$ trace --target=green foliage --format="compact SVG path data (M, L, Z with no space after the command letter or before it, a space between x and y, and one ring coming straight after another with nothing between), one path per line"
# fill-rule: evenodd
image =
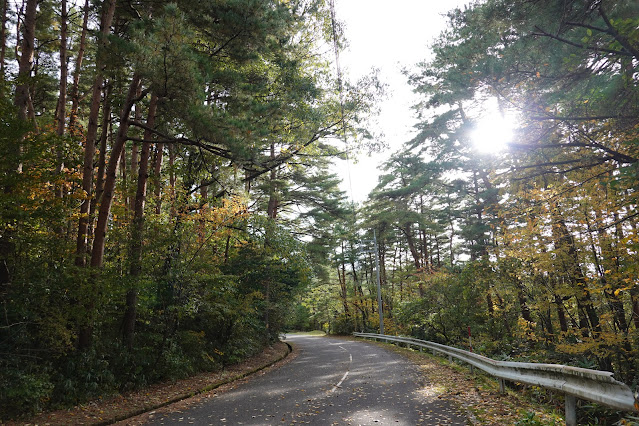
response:
M48 404L54 394L50 376L46 371L25 371L16 366L10 366L3 363L0 375L0 414L1 418L11 418L26 413L36 413Z
M294 313L290 314L287 320L285 330L298 331L310 331L314 328L311 327L311 313L308 307L302 304L296 304L294 307Z
M524 417L514 423L514 425L519 426L543 426L548 424L548 423L537 418L535 413L533 412L529 412L524 415Z
M353 87L346 92L343 110L325 59L307 52L316 51L330 23L325 1L206 0L197 4L181 1L144 11L136 4L116 8L115 26L91 32L92 22L100 22L104 2L89 7L89 30L80 71L78 115L74 127L59 135L54 117L58 99L60 19L54 3L41 3L36 24L36 71L28 83L33 105L28 107L36 122L19 122L12 103L16 80L7 66L0 90L0 305L3 315L0 326L0 419L11 418L42 409L76 404L101 395L128 391L162 380L179 378L200 371L213 371L257 353L277 339L313 273L304 242L297 240L297 230L319 235L319 226L344 212L337 179L328 172L329 159L341 151L322 139L336 134L342 115L355 124L372 104L367 88ZM141 77L140 97L134 101L131 124L120 161L107 227L103 261L100 269L81 265L91 254L80 250L85 238L90 252L96 215L109 198L97 194L103 182L97 171L109 160L119 131L127 127L118 119L133 73ZM96 76L103 78L98 139L94 170L83 170L93 85ZM136 193L143 136L153 134L148 186L143 194ZM81 13L69 14L69 63L80 52ZM90 200L88 235L78 235L79 205ZM317 319L311 310L298 310L297 324L307 329ZM263 200L272 196L280 200L279 217L269 213ZM156 117L148 117L150 93L159 98ZM135 201L146 202L142 217L134 217ZM84 192L82 178L93 176L92 188ZM153 128L142 128L147 119L156 118ZM69 86L67 113L74 93ZM295 213L295 206L304 206L304 214ZM141 258L131 258L137 248Z

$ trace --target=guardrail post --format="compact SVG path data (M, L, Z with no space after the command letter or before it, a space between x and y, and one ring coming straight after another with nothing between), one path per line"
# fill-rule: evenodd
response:
M565 420L566 426L577 426L576 409L576 399L574 395L565 394Z
M499 378L499 393L501 394L505 394L505 380L501 378Z

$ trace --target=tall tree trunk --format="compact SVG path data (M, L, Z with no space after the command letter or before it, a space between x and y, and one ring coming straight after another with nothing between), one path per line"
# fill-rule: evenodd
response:
M123 322L123 340L128 349L132 349L135 329L135 324L137 313L137 301L138 291L136 282L141 272L142 260L142 244L144 228L144 210L146 198L148 175L148 168L151 144L150 142L143 142L139 161L137 187L134 205L134 214L131 231L130 264L129 274L132 279L132 288L129 289L126 296L126 309ZM151 128L154 126L157 105L158 99L156 95L152 95L148 111L147 126ZM151 130L145 130L144 135L144 141L151 140L152 136Z
M38 0L26 0L26 8L23 21L24 23L23 36L21 42L17 83L15 90L15 105L18 111L18 118L24 121L28 120L28 109L30 102L30 93L29 86L35 51L35 30Z
M76 265L81 266L86 266L86 260L87 244L89 220L88 215L90 208L93 185L95 146L97 134L101 95L104 78L103 73L104 64L100 54L97 55L96 66L97 73L93 83L88 125L86 135L83 164L82 190L84 191L84 199L81 204L76 247ZM115 12L116 0L108 0L103 7L100 29L100 39L98 50L105 47L112 20Z
M35 31L35 25L37 9L37 0L27 0L24 18L24 34L21 45L21 54L19 61L18 78L16 84L14 96L14 104L18 110L18 117L23 121L28 120L28 109L31 104L29 86L34 55ZM0 235L0 288L11 283L11 275L9 267L13 255L15 251L15 244L13 240L14 231L9 228ZM0 172L6 175L22 174L21 156L23 137L13 141L9 151L12 158ZM11 194L15 188L15 183L11 183L2 188L5 194ZM3 220L15 221L16 217L4 215ZM6 14L7 3L5 1L3 19ZM17 38L20 43L20 33L18 24ZM13 182L18 179L12 179Z
M418 273L421 269L421 257L419 252L416 246L414 238L412 234L411 223L407 223L402 227L400 228L404 235L405 235L409 250L412 256L414 265ZM421 278L418 282L418 291L419 297L423 297L425 293L423 286Z
M107 167L106 172L105 184L99 211L97 221L90 265L95 268L99 268L103 266L104 248L109 214L113 201L118 165L127 137L129 125L129 118L131 110L135 102L137 90L140 83L140 76L136 74L132 79L127 96L122 109L118 131L111 153Z
M123 203L125 207L125 216L128 221L131 210L130 199L131 199L129 190L127 168L126 142L125 140L125 145L123 146L121 151L119 163L119 167L121 179L121 186L123 189Z
M60 25L60 67L59 96L56 111L56 134L63 137L65 130L65 126L67 94L67 79L68 75L67 56L67 0L61 0ZM64 167L63 147L58 147L57 154L57 159L56 174L60 175ZM56 185L55 193L58 198L62 198L63 194L63 190L61 185Z
M632 306L632 321L634 325L636 330L639 330L639 289L636 284L630 291Z
M156 148L156 154L154 166L155 192L154 190L156 204L155 209L155 213L159 215L161 212L161 207L162 203L161 198L161 174L163 158L163 151L164 143L157 143Z
M421 268L421 257L416 244L413 236L411 227L411 223L405 223L401 230L404 234L406 238L411 255L412 255L415 267L418 272Z
M8 11L8 0L2 0L2 11L0 27L0 78L4 78L5 64L6 50L7 34L7 30L6 26Z
M523 284L519 279L515 277L514 282L517 288L517 296L520 308L521 315L523 319L529 323L533 322L527 299L525 292L525 289Z
M96 209L101 198L104 186L104 182L106 165L106 160L107 142L111 133L111 96L112 84L106 81L104 98L100 142L95 189L95 196L91 198L91 202L90 207L87 246L87 254L90 255L91 243L93 236L93 227Z
M170 217L175 219L176 215L176 177L174 167L176 158L175 145L173 144L169 144L169 196L171 205L170 206Z
M346 259L342 258L341 265L338 265L337 271L338 275L338 279L340 284L340 296L344 310L347 321L350 320L350 310L348 304L348 295L346 283L346 271L345 260ZM342 244L342 257L346 256L345 255L345 246L343 241Z
M203 245L206 239L206 215L208 208L208 186L205 179L202 179L200 185L200 215L198 227L198 244Z
M555 294L553 301L555 304L560 325L560 329L563 333L568 331L568 322L565 314L565 310L562 298Z
M597 332L601 331L599 319L594 307L590 293L579 260L573 237L568 228L562 216L557 204L550 207L553 224L552 231L555 247L558 252L557 258L561 267L567 275L568 280L576 287L572 289L575 295L580 314L584 313L585 317L580 318L582 333L587 333L589 328Z
M128 172L130 183L123 179L123 186L125 189L127 200L126 204L132 213L135 209L136 198L132 193L133 188L136 187L136 178L138 174L138 168L140 160L140 147L138 141L133 141L131 147L130 163L128 166L129 174ZM142 118L142 111L138 104L134 106L134 121L141 122ZM123 160L121 164L123 175L126 175L126 147L123 151ZM135 98L139 98L141 93L141 87L138 87L138 91Z
M278 207L279 203L279 199L277 191L277 185L276 181L277 177L276 168L273 168L270 172L270 178L269 199L268 203L267 212L268 217L272 219L276 219L277 215ZM275 159L275 147L274 142L271 142L270 149L270 155L271 159Z
M140 80L136 73L131 84L132 90L130 89L122 110L120 126L114 144L106 171L106 176L103 195L100 205L97 224L94 233L94 241L91 253L91 259L90 266L94 268L100 268L103 262L104 248L108 218L113 198L113 193L115 186L116 174L120 156L125 141L128 128L129 118L129 114L134 101L136 90ZM87 315L87 322L81 326L78 339L78 346L81 350L89 347L93 331L93 321L95 306L91 300L85 307Z
M56 112L56 133L60 136L64 135L66 111L66 102L68 69L67 62L67 0L61 0L60 25L60 49L59 53L60 57L59 97Z
M83 21L77 57L76 58L73 76L73 82L71 90L71 101L72 103L69 120L69 128L73 130L76 122L79 105L79 82L86 43L86 38L89 13L89 0L85 0L83 16Z

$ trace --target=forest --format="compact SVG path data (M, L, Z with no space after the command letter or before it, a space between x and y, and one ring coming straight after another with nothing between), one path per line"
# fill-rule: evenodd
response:
M284 331L320 329L337 334L379 330L376 273L380 275L385 333L411 336L468 349L498 359L566 364L610 371L634 389L639 383L639 214L636 210L639 175L639 5L633 0L484 0L447 13L448 27L430 47L432 54L406 75L421 100L415 107L417 134L384 162L378 184L361 206L349 200L331 166L334 159L354 158L381 145L370 125L385 90L374 74L353 82L334 65L346 42L331 0L83 0L2 0L0 75L0 419L8 419L221 368L262 351ZM479 153L470 139L487 102L517 117L513 140L499 153Z

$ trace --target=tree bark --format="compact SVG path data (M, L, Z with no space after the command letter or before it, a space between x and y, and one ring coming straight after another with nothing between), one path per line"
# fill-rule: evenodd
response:
M56 135L63 136L65 132L67 82L68 73L67 58L67 0L61 0L60 25L60 49L59 53L60 59L60 69L59 94L56 112ZM64 164L63 147L58 147L56 155L57 159L56 174L60 175L64 168ZM61 185L56 185L55 194L57 198L63 198L63 190Z
M268 203L267 212L268 217L272 219L276 219L278 210L279 202L276 185L276 179L277 177L276 168L272 168L270 172L270 180L269 199ZM270 148L270 158L273 159L275 158L275 146L272 141Z
M164 143L157 143L156 148L156 154L154 166L155 190L155 201L156 199L155 213L159 215L161 212L161 207L162 203L161 196L161 174L163 158L163 153Z
M67 83L68 72L67 59L67 0L61 0L60 28L60 49L59 53L60 57L60 70L59 91L59 95L56 113L56 133L60 136L64 135L65 127Z
M120 124L114 145L112 149L106 171L105 184L97 220L91 258L90 267L99 268L103 266L104 249L108 219L113 200L118 166L121 155L126 141L129 124L129 118L131 110L135 102L138 86L140 82L140 76L136 74L132 79L126 99L124 103L120 117Z
M554 204L550 208L553 225L552 232L555 248L558 252L557 257L559 263L561 267L567 275L568 280L576 286L573 290L576 298L580 316L580 326L582 329L582 333L588 333L588 328L597 332L601 331L599 319L594 307L592 300L579 260L573 237L568 228L562 216L558 205Z
M174 168L175 161L176 157L175 146L174 144L169 144L169 183L170 209L170 217L172 218L176 217L177 212L176 207L176 178Z
M69 120L69 128L73 130L76 122L79 104L79 81L86 43L86 39L89 11L89 0L85 1L83 16L83 21L80 40L77 57L76 58L73 76L73 82L71 90L71 101L72 103Z
M91 242L93 238L93 227L96 209L101 198L104 186L104 177L106 165L106 158L107 142L111 133L111 95L112 85L108 81L105 85L101 131L97 170L97 174L95 188L95 196L91 198L89 217L87 248L87 254L90 254Z
M18 111L18 118L24 121L28 121L28 109L30 102L30 98L29 83L33 64L35 49L35 29L37 10L37 0L26 0L26 8L24 18L24 27L19 60L18 76L15 91L15 105Z
M0 30L0 78L4 78L5 65L6 49L6 42L7 38L6 35L7 33L6 28L8 5L8 0L3 0L2 5L1 25Z
M126 296L126 309L123 324L123 340L128 349L133 349L136 315L137 317L137 301L138 291L136 281L141 272L142 266L142 244L144 229L144 211L146 199L148 176L148 170L151 142L144 142L140 153L136 194L134 204L134 214L131 231L130 266L129 274L132 279L132 288L129 289ZM156 95L153 95L150 101L147 120L147 126L151 128L154 126L158 99ZM145 141L150 140L153 136L150 130L145 130L144 137Z
M88 126L86 135L83 165L82 190L84 191L84 199L80 207L80 214L76 247L76 266L86 266L87 239L88 235L89 219L88 214L90 209L94 169L93 165L95 153L95 145L97 134L102 87L104 79L103 74L104 63L99 53L96 62L97 73L93 84ZM116 0L110 0L104 4L101 22L100 38L99 49L105 46L107 36L110 31L110 27L115 12Z

